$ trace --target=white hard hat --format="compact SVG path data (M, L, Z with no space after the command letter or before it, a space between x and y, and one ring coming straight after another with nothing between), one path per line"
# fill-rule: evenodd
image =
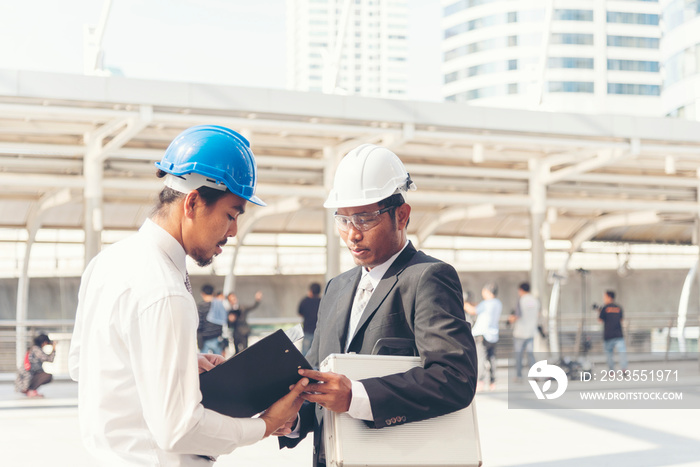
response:
M327 208L338 208L362 206L378 202L394 194L416 190L416 187L398 156L386 148L370 144L363 144L352 150L343 158L338 166L334 180L334 184L323 206Z

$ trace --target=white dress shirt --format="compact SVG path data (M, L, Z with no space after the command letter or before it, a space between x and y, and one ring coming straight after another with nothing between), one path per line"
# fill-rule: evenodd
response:
M370 421L374 420L369 397L363 384L359 381L351 380L351 402L347 414L352 418ZM360 283L367 274L372 285L372 294L389 268L408 244L407 240L403 247L395 254L384 263L369 270L362 268ZM300 435L300 423L297 422L295 427L291 433L285 436L291 438L298 438ZM345 349L347 350L356 329L349 329Z
M254 443L264 437L265 425L264 420L249 418L230 418L202 407L199 385L196 334L198 315L194 298L185 287L186 267L184 249L170 234L148 219L137 234L107 248L92 260L82 276L76 322L69 357L70 376L79 383L79 416L82 436L87 448L101 465L185 466L210 465L209 461L195 455L215 456L230 452L237 447Z
M514 338L525 339L533 338L537 332L538 321L540 308L540 301L528 292L519 298L519 309L520 313L513 326L513 332L512 334Z
M359 381L351 380L351 402L347 414L352 418L370 421L374 420L369 397L363 384ZM368 274L372 287L373 293L381 279L408 244L407 240L403 247L395 254L384 263L369 270L362 268L360 282ZM285 435L290 438L298 438L300 435L300 423L297 423L291 434ZM345 348L346 352L356 329L349 329L348 335Z
M482 336L487 341L491 343L496 343L499 339L499 320L502 310L502 302L497 297L492 299L484 300L479 303L476 308L477 317L472 330L473 336Z
M347 414L353 418L371 421L374 420L369 397L363 384L358 381L351 380L352 399ZM368 275L374 292L384 275L408 244L407 240L403 247L395 254L383 263L369 270L362 268L361 279L366 275ZM346 351L356 331L356 329L349 329L346 345Z

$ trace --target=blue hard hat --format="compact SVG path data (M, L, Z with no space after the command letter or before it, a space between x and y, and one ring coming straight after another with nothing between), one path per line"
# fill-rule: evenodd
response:
M257 205L266 206L266 204L255 195L256 181L256 163L248 141L240 134L226 127L211 125L200 125L186 129L173 140L167 149L161 161L154 163L158 168L182 181L186 181L189 174L190 182L197 180L187 191L204 185L223 190L224 186L232 193Z

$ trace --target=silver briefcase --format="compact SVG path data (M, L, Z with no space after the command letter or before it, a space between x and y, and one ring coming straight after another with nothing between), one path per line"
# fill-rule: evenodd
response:
M362 420L353 419L346 413L340 414L324 410L324 438L326 462L329 467L348 467L371 466L394 467L440 467L444 466L479 467L482 461L475 405L473 401L470 406L456 412L431 419L378 429L369 428ZM420 359L415 357L345 354L331 354L321 364L321 370L343 374L354 380L387 375L406 371L420 364Z

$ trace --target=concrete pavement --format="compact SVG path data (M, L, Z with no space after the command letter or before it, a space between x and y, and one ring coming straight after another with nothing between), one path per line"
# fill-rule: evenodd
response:
M582 467L587 466L644 467L700 467L700 410L657 410L645 409L623 410L517 410L508 408L506 375L504 372L495 391L478 393L476 400L484 467ZM46 395L44 399L28 400L24 395L13 393L13 384L6 382L0 383L0 465L8 467L40 466L65 467L97 466L81 444L77 419L77 384L67 381L56 381L40 389ZM295 450L278 450L275 439L268 438L257 444L239 449L219 459L216 466L255 467L307 467L311 465L311 443L307 439Z

